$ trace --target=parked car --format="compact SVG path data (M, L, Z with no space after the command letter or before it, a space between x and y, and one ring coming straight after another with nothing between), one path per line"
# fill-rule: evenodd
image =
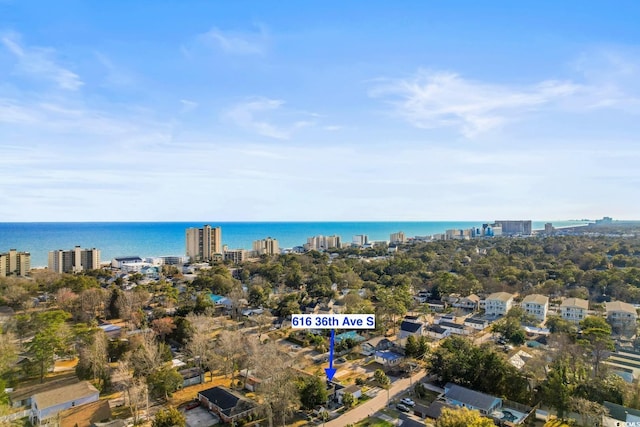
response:
M396 404L396 409L397 409L402 412L408 412L411 410L408 407L402 404L398 404L397 406Z
M405 405L409 407L411 407L415 406L415 402L412 399L408 398L404 398L401 400L401 404Z

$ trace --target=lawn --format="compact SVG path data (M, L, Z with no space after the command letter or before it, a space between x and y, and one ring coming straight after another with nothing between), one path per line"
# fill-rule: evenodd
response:
M385 421L375 417L370 417L357 423L354 427L392 427L393 425L392 423Z

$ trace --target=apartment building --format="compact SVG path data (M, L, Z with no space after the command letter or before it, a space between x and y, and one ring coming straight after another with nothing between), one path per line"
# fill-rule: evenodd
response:
M212 227L209 225L205 225L201 228L188 228L186 231L186 254L190 259L192 261L210 261L215 258L216 255L222 255L222 250L221 227Z
M73 250L58 250L50 251L48 255L48 266L49 270L59 273L76 273L88 270L96 269L100 269L100 250L95 248L87 249L83 249L79 246L75 246Z
M513 305L513 301L514 297L512 294L505 292L499 292L489 295L485 300L485 311L486 315L493 316L503 316L510 310Z
M390 243L393 244L401 244L406 242L406 237L404 232L400 231L395 233L390 234Z
M30 262L30 253L26 252L19 252L15 249L11 249L5 253L0 253L0 277L5 277L13 275L24 276L28 273L31 267Z
M549 298L546 296L538 294L532 294L525 297L522 302L521 306L524 311L528 314L536 318L540 322L545 322L548 310L549 302Z
M230 261L237 264L246 261L248 257L248 252L244 249L232 249L230 250L225 248L223 254L223 259L226 261Z
M265 255L276 255L280 253L278 240L270 237L268 237L265 239L257 240L253 242L253 251L254 255L258 256Z
M527 236L532 234L532 220L496 220L493 227L501 227L501 231L503 235L520 235Z
M634 306L628 303L619 301L614 301L605 303L607 320L615 333L622 333L635 332L637 321L637 312Z
M307 242L304 246L304 249L308 251L311 250L323 251L332 248L341 248L341 237L337 235L327 236L318 235L318 236L311 237L307 238Z
M561 318L565 320L576 324L581 322L587 315L589 305L587 300L582 299L578 298L567 298L562 302L560 306Z

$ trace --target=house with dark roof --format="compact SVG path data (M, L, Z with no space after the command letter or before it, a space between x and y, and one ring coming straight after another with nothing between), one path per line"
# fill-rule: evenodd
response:
M433 420L437 420L441 415L443 408L453 408L453 406L441 401L437 400L426 407L420 404L416 404L413 409L415 415L424 418L428 418Z
M452 334L465 335L470 335L473 330L464 326L464 325L453 322L442 321L438 324L441 328L448 329Z
M87 381L82 381L77 383L58 388L33 395L31 399L31 411L30 420L33 425L39 425L46 424L50 418L56 417L60 412L70 408L97 401L99 398L99 392L92 384Z
M368 340L361 344L361 355L369 356L375 353L375 351L380 351L387 350L393 347L393 343L387 338L382 336L378 336Z
M230 423L247 417L256 410L257 405L252 401L232 390L222 386L218 386L198 392L197 398L204 407L218 415L223 422Z
M482 415L489 415L502 407L502 399L497 397L466 388L452 383L448 383L444 386L445 392L444 397L446 402L452 405L464 407L474 410L478 410Z
M437 324L433 324L435 325L430 325L425 328L425 335L431 338L437 339L438 340L443 339L447 337L451 334L451 330L444 328Z
M476 330L483 330L489 326L489 322L485 319L477 318L468 318L464 320L464 325L468 327L472 328Z
M423 335L424 324L416 319L409 318L405 318L402 322L400 326L400 330L398 334L398 337L400 340L407 337L412 335L416 337L419 337Z

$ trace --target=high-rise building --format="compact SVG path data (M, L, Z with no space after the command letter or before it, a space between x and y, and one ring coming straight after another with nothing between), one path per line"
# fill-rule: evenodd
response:
M4 277L14 275L21 276L25 276L30 269L30 253L26 252L19 252L15 249L11 249L5 253L0 253L0 277Z
M213 259L216 254L223 254L222 249L221 228L217 227L213 228L209 225L205 225L201 228L188 228L186 231L186 255L193 261L209 261Z
M496 220L494 226L495 227L501 227L502 231L502 235L532 235L532 220Z
M336 235L330 236L325 236L320 235L316 236L307 238L307 242L304 246L305 250L312 250L323 251L332 248L341 248L341 240L340 236Z
M390 236L390 243L392 244L405 243L406 241L406 237L404 232L400 231L396 233L392 233Z
M363 246L368 244L369 243L368 236L366 235L354 235L353 238L352 243L353 241L353 245L359 246Z
M268 237L269 238L258 240L253 242L253 253L258 256L263 255L274 255L280 253L279 248L278 240Z
M60 273L75 273L87 270L98 269L100 268L100 250L95 248L89 249L83 249L79 246L75 246L73 250L55 250L49 252L48 261L48 269Z
M555 231L552 223L545 223L545 229L544 227L545 233L545 234L550 235L554 233L554 231Z

